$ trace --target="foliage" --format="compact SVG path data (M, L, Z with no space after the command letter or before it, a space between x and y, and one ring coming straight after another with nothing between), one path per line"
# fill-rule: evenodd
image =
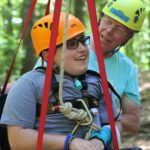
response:
M138 67L140 71L149 70L150 70L150 1L146 0L145 1L147 7L146 8L147 16L144 23L142 30L134 36L134 38L128 43L124 49L125 54L130 57L137 66Z
M0 41L1 49L0 54L1 58L0 59L0 81L3 82L4 82L6 74L7 73L10 66L10 64L12 60L12 56L14 56L15 49L17 48L18 39L20 31L21 20L20 17L19 18L21 7L20 8L18 4L21 3L21 0L16 2L15 0L9 1L5 0L1 0L0 3L0 14L1 12L0 21L0 27L1 25L0 36L1 34ZM19 71L21 67L21 63L22 55L21 50L16 61L13 71L14 76L12 77L15 78L20 74Z

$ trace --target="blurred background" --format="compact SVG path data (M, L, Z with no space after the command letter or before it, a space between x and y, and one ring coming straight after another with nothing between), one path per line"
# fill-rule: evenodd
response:
M122 50L128 57L132 59L137 66L139 70L139 79L141 96L142 100L142 104L141 109L142 109L141 120L141 129L138 135L134 135L125 134L123 140L123 146L139 146L146 150L150 150L150 134L150 90L150 0L143 0L146 4L146 9L147 15L141 32L136 34L132 40L124 47L123 46ZM25 20L31 4L31 0L0 0L0 85L3 85L9 68L18 45L19 40L23 27ZM19 77L24 73L32 69L37 59L34 52L31 41L30 32L32 26L34 22L45 14L46 6L48 0L37 0L37 3L35 9L24 37L24 39L19 50L10 80L10 82L17 79ZM81 19L88 29L87 34L92 34L91 31L90 20L86 0L70 0L70 12ZM108 0L95 0L96 7L97 11L97 17L99 18L101 10ZM50 12L53 12L55 0L51 0ZM66 12L66 0L63 0L62 11Z

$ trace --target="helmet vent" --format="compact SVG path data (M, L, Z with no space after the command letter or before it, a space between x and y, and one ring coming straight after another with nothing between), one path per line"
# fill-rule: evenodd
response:
M50 25L50 31L52 31L52 22Z
M134 19L134 23L137 23L139 20L139 16L146 10L143 8L138 9L135 13L136 15Z
M107 6L108 7L110 7L113 3L113 1L110 1Z
M71 24L70 28L71 27L72 28L78 25L74 24Z
M48 22L45 22L44 24L47 29L48 27Z
M43 27L43 25L42 24L38 24L39 27Z

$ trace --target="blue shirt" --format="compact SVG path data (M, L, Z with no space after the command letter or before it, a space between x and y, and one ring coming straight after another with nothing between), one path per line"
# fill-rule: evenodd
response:
M120 52L117 52L111 57L104 60L106 71L108 81L112 84L120 96L121 96L124 94L131 100L135 103L138 104L140 104L140 96L138 88L138 80L137 69L132 61L126 56ZM99 72L99 67L97 61L97 57L94 51L90 49L90 51L89 64L88 69L91 70L98 72Z

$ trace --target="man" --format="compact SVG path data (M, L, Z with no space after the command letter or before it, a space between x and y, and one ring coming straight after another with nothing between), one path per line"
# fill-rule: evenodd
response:
M115 88L119 94L122 98L123 114L121 118L121 122L123 126L123 131L127 131L133 133L138 132L140 125L140 97L138 89L138 81L137 70L135 66L131 60L126 56L119 51L120 47L124 45L132 38L135 33L140 31L141 28L144 21L145 15L145 10L144 5L141 0L110 0L102 10L102 17L99 22L99 29L101 44L103 51L105 59L105 64L107 76L108 79ZM89 69L99 72L96 55L95 54L95 48L93 38L91 40L90 52Z

